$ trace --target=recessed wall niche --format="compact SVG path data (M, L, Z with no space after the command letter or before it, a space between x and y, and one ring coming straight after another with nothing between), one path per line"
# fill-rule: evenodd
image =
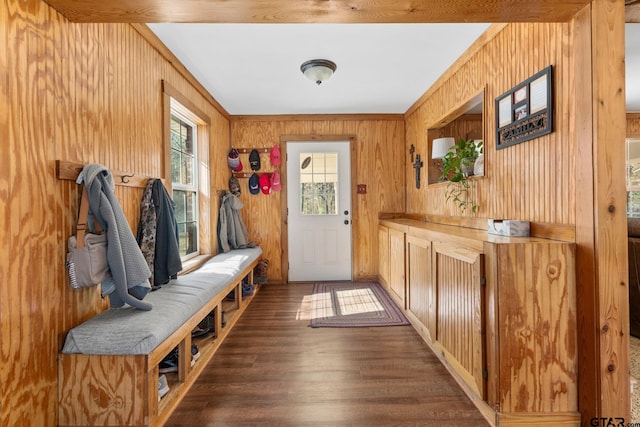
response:
M427 174L428 184L434 184L440 182L442 159L432 159L432 144L434 139L446 137L453 137L457 142L459 139L472 140L484 140L484 90L462 103L435 123L430 126L427 132L428 146L428 154L427 158L428 162Z

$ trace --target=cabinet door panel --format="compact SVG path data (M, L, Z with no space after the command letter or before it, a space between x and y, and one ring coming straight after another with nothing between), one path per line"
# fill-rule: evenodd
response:
M378 226L379 270L379 275L380 281L383 286L388 289L389 283L389 262L390 258L389 247L389 228L384 226L380 225Z
M406 238L406 256L407 264L406 268L407 296L407 310L412 313L425 328L425 332L432 343L435 336L436 304L435 298L436 294L432 279L431 256L431 241L408 235Z
M477 391L478 395L484 398L486 388L482 373L485 367L483 338L484 322L484 294L481 282L483 275L483 257L481 253L440 243L433 243L434 270L433 274L437 289L437 341L444 351L447 358L467 383Z
M390 281L389 286L391 296L395 298L398 302L401 308L405 309L405 233L401 231L390 229L389 231L390 249Z

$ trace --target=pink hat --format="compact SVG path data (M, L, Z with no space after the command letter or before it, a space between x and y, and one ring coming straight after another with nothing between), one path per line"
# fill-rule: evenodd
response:
M266 174L262 174L259 178L259 182L261 190L263 194L270 194L271 190L271 186L270 181L269 174L265 173Z
M279 173L277 170L272 173L271 178L271 187L272 191L280 191L281 189L281 182Z
M270 161L273 166L279 166L281 163L281 158L280 149L278 145L274 145L276 146L273 146L270 152Z

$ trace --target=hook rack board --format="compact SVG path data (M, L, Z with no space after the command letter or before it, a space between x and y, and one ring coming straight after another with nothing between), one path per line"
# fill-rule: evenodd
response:
M254 149L260 153L270 153L271 149L271 147L261 147L259 148L236 148L237 151L242 154L247 154L251 152Z
M145 188L149 179L153 177L119 171L110 170L113 177L115 185L128 186L128 187ZM69 180L75 181L86 164L56 160L56 175L58 179Z

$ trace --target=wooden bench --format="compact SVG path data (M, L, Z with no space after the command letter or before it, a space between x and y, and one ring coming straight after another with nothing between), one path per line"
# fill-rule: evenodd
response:
M252 299L242 297L242 282L245 277L253 285L253 271L262 252L259 247L232 251L217 255L193 272L182 276L144 298L154 306L151 311L143 311L130 308L107 310L69 331L58 360L59 390L59 426L149 426L163 425L206 365ZM159 363L176 347L178 348L178 372L167 374L170 392L159 400L158 392ZM201 357L191 366L192 331L208 314L213 314L215 327L214 335L193 340L199 345ZM235 295L232 301L224 298L232 291ZM225 312L225 326L221 319Z

